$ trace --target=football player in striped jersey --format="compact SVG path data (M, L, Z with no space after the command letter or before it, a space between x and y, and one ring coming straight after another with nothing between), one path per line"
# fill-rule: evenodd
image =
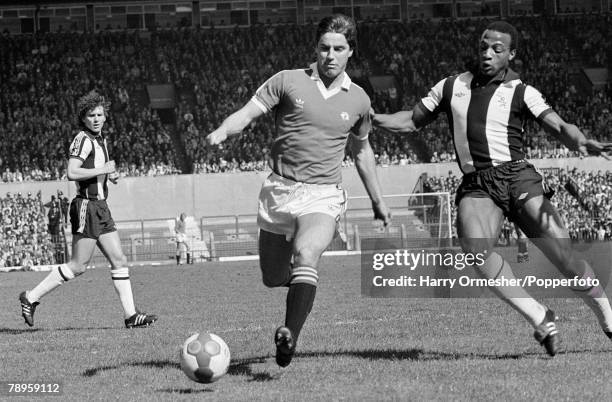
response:
M484 278L515 278L511 268L493 248L501 229L504 215L514 222L567 278L592 279L596 276L587 261L575 259L568 232L560 216L544 193L541 176L524 157L522 137L526 118L534 119L548 132L570 149L585 155L606 155L612 148L612 144L599 142L585 137L578 127L563 120L547 103L539 91L521 81L518 75L508 66L517 54L518 31L504 20L492 23L483 31L478 44L479 63L476 69L443 79L410 111L401 111L394 114L376 114L371 110L374 125L395 133L410 133L418 130L437 118L440 113L446 114L456 150L457 160L464 175L457 192L456 202L458 207L457 229L463 251L485 253L488 257L485 264L477 269ZM556 319L552 311L535 300L522 288L500 287L490 289L525 317L535 329L535 337L551 356L558 351ZM572 289L594 312L605 334L612 339L612 310L602 285L581 287Z
M69 210L73 238L72 259L67 263L54 266L48 276L32 290L22 292L19 297L21 305L22 315L27 325L34 326L34 314L41 298L64 283L84 273L97 245L108 260L111 266L111 278L124 312L124 323L127 328L143 327L151 324L158 319L155 315L138 312L135 306L126 258L122 251L119 235L107 204L108 190L108 181L116 182L118 178L115 168L115 162L109 158L106 141L102 131L110 105L104 97L93 91L79 98L76 105L77 109L78 123L81 129L71 144L67 170L67 177L77 183L77 196L72 200Z

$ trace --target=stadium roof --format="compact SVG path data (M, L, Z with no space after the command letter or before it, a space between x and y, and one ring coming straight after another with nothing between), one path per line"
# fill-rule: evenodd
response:
M27 6L42 5L40 6L49 5L79 5L83 6L88 4L99 3L115 3L119 2L124 3L129 3L129 0L124 1L118 0L86 0L88 1L80 0L34 0L30 1L26 0L0 0L0 7L13 6Z

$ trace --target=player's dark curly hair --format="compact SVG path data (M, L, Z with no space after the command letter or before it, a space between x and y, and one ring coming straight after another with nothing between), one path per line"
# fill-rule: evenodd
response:
M111 103L105 99L106 98L95 91L91 91L78 99L76 105L78 125L84 127L83 119L89 111L99 106L103 106L105 115L107 114L110 107Z
M502 33L508 34L511 37L510 50L514 50L518 48L519 35L517 30L514 26L509 23L505 21L496 21L489 24L486 28L486 30L496 31Z
M327 33L338 33L344 35L351 49L355 49L357 44L357 32L356 25L353 19L343 14L336 14L331 16L325 17L319 22L316 33L316 42L318 43L322 36Z

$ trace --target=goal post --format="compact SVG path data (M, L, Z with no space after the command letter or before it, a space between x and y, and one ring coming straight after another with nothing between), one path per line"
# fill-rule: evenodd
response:
M451 194L447 192L434 192L430 193L411 193L384 195L383 197L392 214L392 224L387 228L373 221L371 202L368 196L349 197L347 210L341 220L341 225L348 238L353 240L350 249L355 249L357 240L354 236L355 231L362 238L396 238L402 247L418 247L422 246L443 247L450 245L453 234L453 219Z

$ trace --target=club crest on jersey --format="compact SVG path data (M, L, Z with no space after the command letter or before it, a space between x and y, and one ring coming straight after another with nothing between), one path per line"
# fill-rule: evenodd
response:
M295 101L295 106L299 108L303 108L304 106L305 101L300 98L296 98Z
M505 96L501 94L496 94L498 106L503 109L507 109L508 106L507 101Z
M348 113L347 112L343 112L339 114L341 115L340 116L342 120L347 121L348 121L350 117Z

